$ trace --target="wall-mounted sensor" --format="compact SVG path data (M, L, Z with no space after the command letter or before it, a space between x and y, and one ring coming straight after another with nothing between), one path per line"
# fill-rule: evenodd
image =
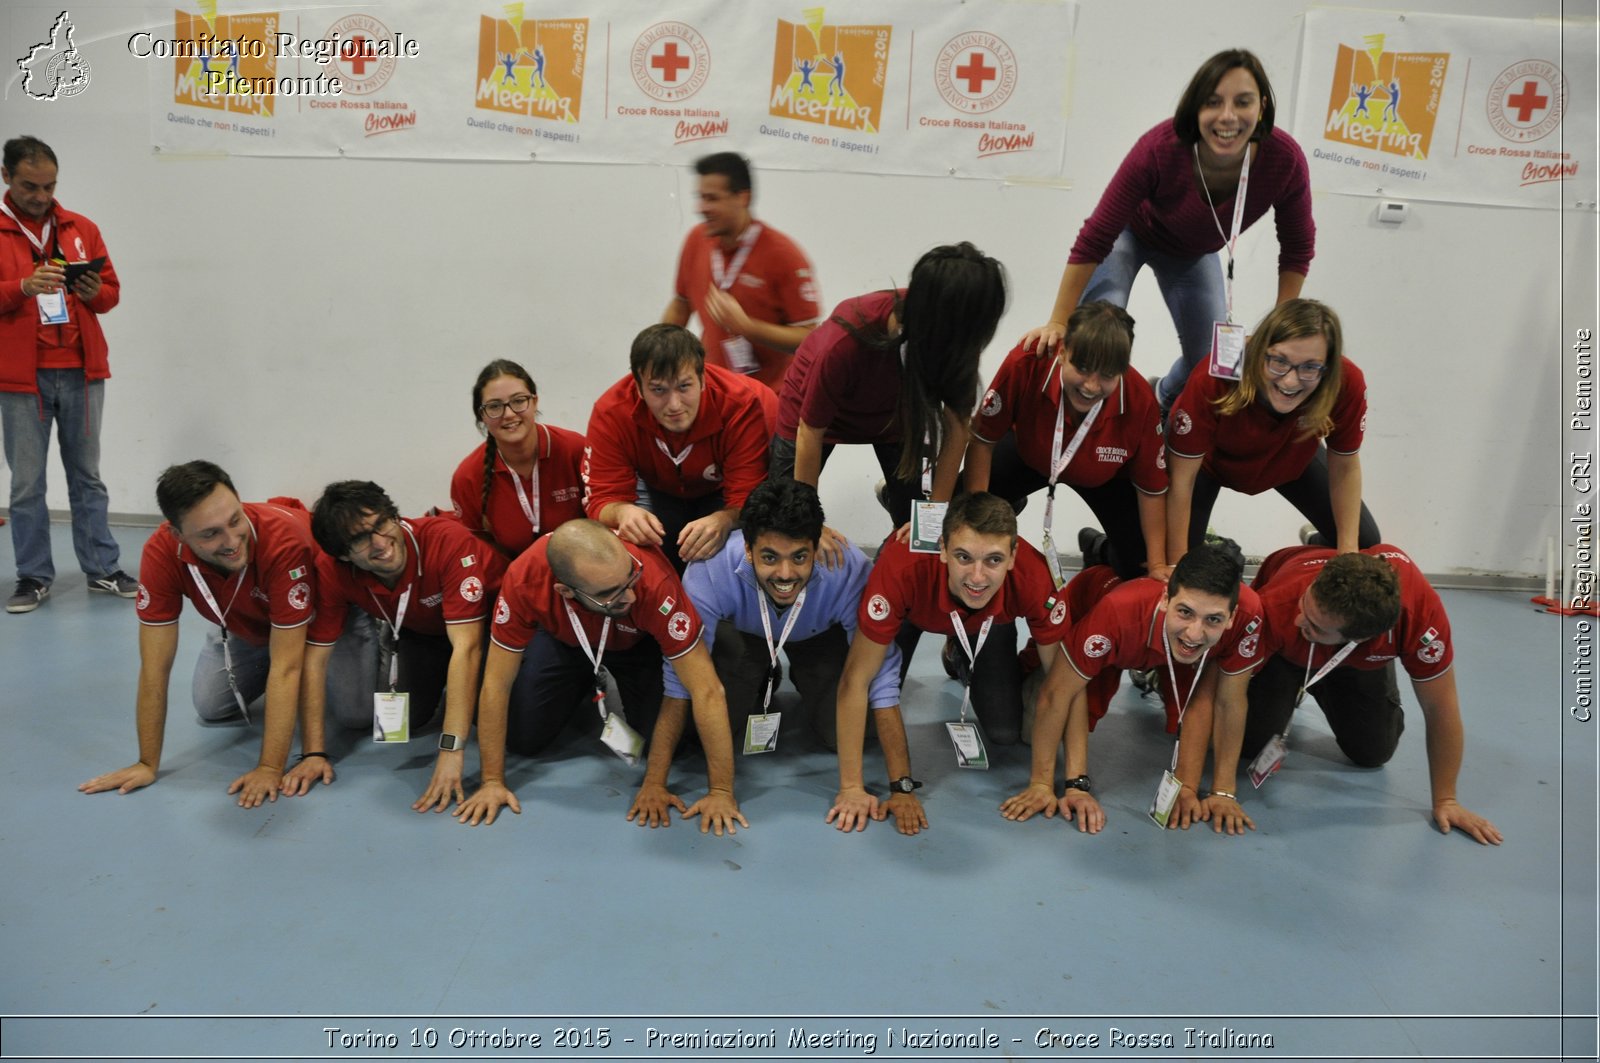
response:
M1379 203L1377 210L1377 221L1381 223L1397 225L1401 224L1406 220L1408 205L1403 202L1388 200L1384 200Z

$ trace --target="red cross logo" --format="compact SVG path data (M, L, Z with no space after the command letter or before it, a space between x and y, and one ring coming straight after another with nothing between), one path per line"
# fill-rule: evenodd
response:
M679 73L691 65L690 57L678 55L677 42L669 40L661 54L655 55L650 59L650 65L661 72L661 81L670 84L676 82Z
M1531 80L1525 82L1520 93L1506 96L1506 104L1516 111L1516 122L1526 124L1530 122L1534 112L1545 109L1549 103L1549 97L1538 93L1538 83Z
M982 53L974 51L970 53L968 64L956 68L954 72L957 79L967 80L967 90L969 94L977 95L983 92L985 82L992 80L998 75L998 69L985 64Z
M372 43L366 38L358 36L349 39L340 50L341 61L348 63L351 67L355 76L362 77L368 64L377 60Z

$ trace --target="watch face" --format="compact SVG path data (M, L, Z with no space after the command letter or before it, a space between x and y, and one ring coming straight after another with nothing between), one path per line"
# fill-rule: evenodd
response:
M454 751L461 748L462 742L459 736L446 733L441 733L438 745L441 750L450 751Z

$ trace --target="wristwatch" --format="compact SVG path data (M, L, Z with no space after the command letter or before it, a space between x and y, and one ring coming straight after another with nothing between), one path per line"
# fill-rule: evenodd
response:
M890 783L891 792L909 794L922 787L923 783L907 775L895 780Z
M1065 789L1070 790L1080 790L1086 793L1092 793L1092 786L1090 776L1086 774L1066 779L1065 784Z
M438 749L445 751L455 751L463 749L465 744L464 739L460 736L448 733L441 733L438 742Z

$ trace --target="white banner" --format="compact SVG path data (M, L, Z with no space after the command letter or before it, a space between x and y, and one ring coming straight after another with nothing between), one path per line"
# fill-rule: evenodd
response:
M1312 185L1318 191L1554 209L1563 203L1565 181L1593 186L1595 172L1596 68L1592 51L1562 60L1561 25L1551 20L1484 18L1321 8L1306 13L1294 131L1310 162Z
M1064 159L1068 56L1076 18L1075 0L984 0L960 5L888 0L810 7L781 0L684 0L669 6L649 0L562 0L454 5L398 0L362 6L267 11L264 0L206 0L192 10L161 8L128 48L150 64L152 139L162 152L684 164L712 150L743 150L770 168L997 177L1058 177Z

